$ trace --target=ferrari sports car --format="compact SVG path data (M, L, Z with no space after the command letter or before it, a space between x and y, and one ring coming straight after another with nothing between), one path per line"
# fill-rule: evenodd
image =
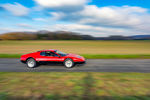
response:
M60 51L52 49L48 50L43 50L32 53L26 54L21 56L21 62L26 63L29 68L33 68L42 63L53 62L59 62L63 63L66 68L71 68L76 64L78 63L81 64L85 63L85 58L79 55L74 54L70 54L64 53Z

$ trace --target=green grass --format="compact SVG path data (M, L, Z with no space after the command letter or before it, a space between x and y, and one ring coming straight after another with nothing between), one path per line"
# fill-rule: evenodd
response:
M72 72L68 73L62 72L52 72L50 73L46 72L38 73L29 73L31 72L25 73L17 73L13 72L9 73L3 73L5 72L1 73L0 74L0 100L150 100L150 94L149 96L150 87L149 82L150 84L150 74L148 73L100 73L92 72L88 73L80 72Z
M98 55L94 54L93 55L91 54L92 55L88 54L83 54L81 55L88 59L150 59L150 54L148 55L139 55L141 54L133 55L135 54L131 55L133 54L127 55L118 55L120 54L116 55L118 54L114 55L116 54L105 55L97 54Z
M94 54L81 54L81 56L85 57L87 59L150 59L150 55L145 55L147 54L141 55L113 55L115 54L111 55L113 54L108 55ZM0 54L0 58L20 58L21 56L21 54Z
M21 56L21 54L0 54L0 58L20 58Z
M45 49L55 49L68 53L80 54L81 55L88 59L150 59L150 41L85 41L67 41L63 40L57 41L53 40L49 41L42 41L36 40L38 41L0 41L0 58L20 58L21 54L24 54L33 52Z

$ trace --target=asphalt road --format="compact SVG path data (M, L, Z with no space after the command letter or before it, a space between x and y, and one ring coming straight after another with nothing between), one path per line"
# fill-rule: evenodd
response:
M54 64L42 65L35 68L29 68L24 64L19 61L19 59L0 59L0 72L145 72L149 73L150 71L150 59L117 59L118 60L112 59L88 59L86 64L84 65L78 65L73 68L69 69L66 68L60 64Z

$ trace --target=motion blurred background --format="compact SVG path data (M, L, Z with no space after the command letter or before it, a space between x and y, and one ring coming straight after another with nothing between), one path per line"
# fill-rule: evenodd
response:
M79 54L88 59L150 59L150 1L148 0L0 0L0 60L6 58L20 58L20 55L44 49L57 49L69 53L74 53ZM95 72L91 73L85 72L81 73L77 72L71 73L56 72L30 73L0 72L0 100L150 100L150 73L97 73Z

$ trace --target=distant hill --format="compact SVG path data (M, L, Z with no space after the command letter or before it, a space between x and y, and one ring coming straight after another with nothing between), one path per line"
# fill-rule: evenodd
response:
M67 31L55 31L55 32L44 30L40 30L42 31L32 32L13 32L5 33L0 35L0 40L150 40L150 35L136 35L130 36L114 35L106 37L94 37L90 35L83 35L79 33Z
M150 35L133 35L135 36L129 36L133 39L150 39Z

